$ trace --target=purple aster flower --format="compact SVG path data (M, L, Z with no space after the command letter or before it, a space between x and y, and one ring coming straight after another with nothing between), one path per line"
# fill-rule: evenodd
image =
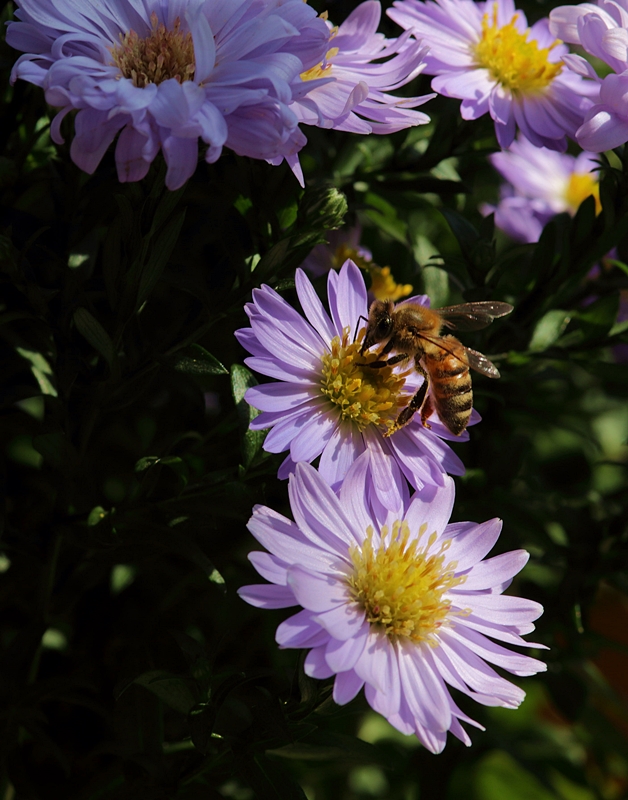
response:
M331 269L339 269L350 257L360 268L368 273L371 280L371 284L369 292L371 299L390 300L396 301L410 294L413 288L411 284L398 284L391 273L390 267L380 267L373 261L372 253L360 244L361 232L361 227L357 225L351 228L343 228L328 232L328 243L316 245L301 266L314 277L326 274Z
M8 24L7 42L24 53L13 68L12 81L21 78L44 88L47 102L61 109L52 123L52 140L61 144L60 122L70 110L78 110L70 156L80 168L91 174L118 133L115 159L120 181L140 180L161 148L168 167L166 184L171 190L180 187L196 169L199 138L208 145L206 161L215 162L225 145L239 154L264 159L294 155L306 141L291 106L300 73L320 61L326 51L329 34L325 23L302 0L235 0L230 4L217 0L107 0L17 0L16 22Z
M386 134L429 122L429 116L413 109L435 96L397 97L389 93L407 84L424 69L425 48L406 33L396 39L388 39L377 30L381 14L381 6L377 0L367 0L358 6L338 28L331 28L330 48L318 65L302 73L301 78L306 84L306 93L297 102L294 110L300 121L306 124L363 134L371 133ZM325 77L332 77L334 81L322 85L310 82Z
M580 55L572 54L563 59L574 73L593 79L599 83L599 101L587 111L583 124L577 129L576 138L581 146L593 152L600 152L614 148L628 141L628 9L625 2L603 2L598 6L592 3L583 3L577 6L562 6L550 12L550 31L565 41L581 45L586 52L603 61L614 71L601 80L589 62Z
M250 604L264 608L303 607L279 626L275 637L281 648L309 648L304 667L309 676L323 680L335 675L333 697L338 705L349 703L364 686L367 702L404 734L414 734L434 754L444 750L448 731L469 746L471 741L461 722L483 728L455 705L449 686L488 706L518 707L526 693L496 672L491 663L520 677L546 670L545 664L501 645L543 647L520 638L535 629L533 623L544 609L534 601L502 594L529 558L523 549L483 560L498 539L502 521L448 523L454 500L453 479L447 478L442 487L429 487L401 501L384 516L374 513L369 501L368 452L352 466L337 496L311 465L299 464L288 486L294 522L263 506L256 506L248 527L253 535L269 552L252 552L249 557L259 574L271 583L241 587L239 595Z
M534 146L526 139L520 138L512 143L511 149L490 155L490 161L507 182L500 188L500 200L497 206L484 205L481 209L483 214L495 213L495 224L516 241L527 242L537 242L546 223L556 214L564 212L574 215L583 201L590 195L594 196L598 214L601 209L599 196L598 173L593 171L597 166L592 153L581 152L577 157Z
M517 127L534 145L564 151L566 147L566 134L573 138L591 103L588 95L597 93L597 86L563 67L561 59L569 50L550 35L547 19L540 20L529 28L524 14L516 9L512 0L490 0L478 3L473 0L427 0L398 0L388 13L394 21L410 31L430 48L426 59L426 73L433 75L432 88L440 94L462 100L461 111L463 119L476 119L488 112L494 121L498 143L503 149L512 143Z
M462 463L443 440L466 440L469 435L453 436L434 413L429 420L430 428L423 427L417 414L405 427L386 437L400 412L424 380L414 369L401 365L374 370L365 365L378 359L375 352L360 353L367 312L367 293L363 277L358 267L349 259L339 272L328 273L329 316L302 269L296 271L296 288L305 319L268 285L253 291L253 301L245 307L252 327L236 331L237 340L253 355L244 361L251 369L278 380L247 390L246 401L261 411L250 426L257 430L270 428L264 446L268 452L290 451L280 470L279 478L287 477L299 461L311 462L320 456L319 472L334 488L343 479L352 463L367 449L373 454L370 465L374 490L385 507L389 507L403 473L414 488L443 483L447 472L457 475L465 473ZM429 304L426 295L410 298L414 303Z

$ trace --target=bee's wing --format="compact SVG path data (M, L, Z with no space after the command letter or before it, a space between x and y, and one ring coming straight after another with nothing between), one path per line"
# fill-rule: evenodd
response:
M490 378L499 378L500 374L496 366L485 356L481 353L465 346L456 340L456 343L465 351L466 361L461 358L447 346L447 340L439 336L434 336L421 332L418 336L434 344L472 369Z
M500 374L495 365L485 356L481 353L472 349L464 347L468 361L469 367L490 378L499 378Z
M438 309L435 309L440 315L446 327L463 331L479 330L488 326L494 319L507 315L513 310L513 306L507 303L498 301L481 301L455 305Z

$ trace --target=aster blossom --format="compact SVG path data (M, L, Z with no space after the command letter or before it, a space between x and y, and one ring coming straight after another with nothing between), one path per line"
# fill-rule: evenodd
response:
M500 188L500 199L497 206L484 205L481 209L483 214L495 213L495 225L517 241L531 243L538 241L544 227L555 214L566 212L573 216L583 201L590 196L594 197L598 214L601 209L599 196L598 173L594 171L598 166L592 153L582 152L576 157L532 145L527 139L519 138L506 150L490 155L489 160L506 181Z
M267 584L244 586L238 592L245 601L262 608L303 607L279 626L275 636L280 647L309 649L304 665L307 675L324 680L334 676L333 698L340 706L352 700L363 687L368 704L404 734L415 734L426 748L437 754L445 747L448 731L468 746L472 743L461 722L483 728L455 705L450 686L484 705L517 708L526 694L495 671L491 664L523 677L545 670L545 664L500 645L539 647L520 638L535 629L532 623L544 610L537 602L502 594L529 558L523 549L483 560L498 540L502 524L497 518L481 524L467 522L448 524L454 498L453 480L448 477L442 487L431 487L402 500L383 517L374 512L369 500L367 469L370 453L365 453L352 467L336 495L311 465L299 464L288 486L294 522L264 506L255 506L248 530L269 552L253 552L248 557Z
M529 28L523 12L516 9L513 0L490 0L478 3L473 0L397 0L388 13L395 22L409 30L428 47L426 74L435 75L431 86L437 93L462 100L461 116L469 121L489 113L494 122L496 137L501 148L512 144L517 129L535 145L561 151L566 150L566 136L573 137L591 103L590 95L597 95L597 85L566 69L561 59L569 50L549 33L547 18L540 20Z
M381 15L381 6L378 0L367 0L357 7L337 29L329 23L330 32L329 49L320 63L300 76L305 83L324 77L332 77L334 81L324 84L313 84L295 104L295 112L302 123L362 134L374 133L386 134L429 122L429 116L413 109L432 98L434 94L417 97L397 97L389 93L408 83L424 70L426 49L404 32L398 39L388 39L377 31Z
M550 31L565 41L582 46L586 52L606 63L614 72L600 79L591 64L582 56L572 53L563 60L574 73L591 78L599 84L599 100L587 112L583 123L576 132L576 139L583 148L595 152L601 152L624 144L628 139L628 51L626 45L628 41L628 3L618 0L613 2L585 3L575 6L561 6L550 12Z
M141 180L160 149L168 166L166 184L171 190L180 187L193 173L197 164L199 139L207 144L206 161L217 161L225 145L241 155L265 159L294 155L306 141L290 108L301 88L300 73L322 60L329 34L326 25L302 0L269 0L263 3L247 0L226 3L219 0L177 0L167 3L156 0L82 0L17 0L16 20L8 24L7 43L24 53L13 67L12 80L23 79L43 88L48 103L61 109L53 121L50 136L61 144L60 122L69 111L77 110L71 157L82 170L92 173L117 135L115 158L120 181Z
M279 472L279 478L287 478L298 461L311 462L320 456L319 471L330 485L335 487L343 479L352 463L367 449L372 453L370 466L374 495L388 508L404 475L413 487L443 483L446 474L464 474L463 464L442 439L467 440L468 433L456 437L447 430L435 413L429 418L430 429L422 425L417 415L404 427L387 436L401 409L406 406L424 380L414 369L399 365L382 369L368 369L368 364L378 359L374 352L360 353L368 307L366 286L361 272L354 262L348 259L339 272L329 271L327 284L330 314L326 312L311 283L302 270L296 270L296 290L305 318L287 303L276 291L265 285L253 291L253 301L244 307L252 326L235 332L239 342L253 355L244 361L252 370L279 380L250 388L245 395L246 401L261 412L250 425L255 430L270 429L263 446L268 452L290 451ZM426 296L416 296L410 301L426 305L430 302Z

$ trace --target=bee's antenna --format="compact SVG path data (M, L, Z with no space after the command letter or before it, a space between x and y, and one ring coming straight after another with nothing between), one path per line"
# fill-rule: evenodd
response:
M355 330L353 342L354 344L357 337L359 329L359 324L360 320L363 320L368 323L368 319L362 315L361 314L358 318L357 324Z

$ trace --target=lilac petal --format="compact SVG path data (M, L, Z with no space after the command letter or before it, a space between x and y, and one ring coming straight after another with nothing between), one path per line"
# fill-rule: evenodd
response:
M325 659L325 646L320 646L311 650L306 657L304 663L304 672L310 677L320 679L325 679L330 677L335 673L329 667Z
M349 337L352 341L359 324L359 317L367 315L367 293L364 279L360 270L352 260L348 259L344 264L337 276L337 281L333 301L331 294L329 298L332 317L338 331L342 332L345 327L349 327ZM330 277L335 274L330 272Z
M258 310L278 327L282 333L301 347L307 349L313 358L313 364L317 361L323 353L328 350L327 340L323 340L307 321L278 294L268 287L254 290L253 294Z
M308 321L317 332L323 341L328 345L335 336L336 332L333 327L332 323L312 285L308 278L302 269L296 269L295 279L297 294L304 313Z
M350 467L364 451L364 443L361 435L353 424L340 422L336 427L323 449L319 465L319 472L334 489L345 477Z
M325 350L321 348L318 354L313 353L310 348L306 347L303 340L295 341L288 333L289 329L278 327L275 322L261 316L257 316L251 319L251 326L260 343L271 353L276 360L285 362L293 367L310 370L310 380L313 372L320 371L321 365L320 357ZM305 321L301 319L302 326L306 325Z
M457 572L463 572L478 563L492 548L496 542L501 531L502 524L501 520L494 519L478 525L471 523L463 527L447 526L443 535L446 539L451 537L451 544L448 554L451 559L457 561Z
M293 438L310 422L310 415L318 409L318 404L313 401L299 406L294 412L284 412L271 416L269 412L264 412L256 417L251 424L251 430L258 430L273 426L266 438L264 444L264 449L268 452L280 453L289 448Z
M275 637L276 641L281 648L301 648L320 647L328 642L329 634L313 622L309 611L303 610L290 617L278 626Z
M266 508L257 506L247 526L252 535L270 552L287 565L297 564L311 571L325 573L337 570L339 561L336 555L329 552L323 543L324 550L303 540L301 533L295 524Z
M506 553L483 561L475 565L467 575L465 581L462 585L462 590L466 592L476 590L485 590L499 585L503 582L509 580L521 571L529 559L529 553L523 549Z
M461 605L465 603L469 604L474 612L487 620L503 624L515 625L524 624L537 619L543 612L543 607L537 602L523 598L506 595L482 594L465 595L461 592L457 596Z
M446 683L479 703L486 706L495 706L500 705L500 701L492 695L474 691L468 687L457 668L447 654L445 647L440 646L435 648L432 654L436 669Z
M296 462L309 462L317 457L330 439L337 426L337 418L329 412L326 406L310 415L307 422L291 441L290 448L291 458Z
M401 699L401 682L396 650L388 641L388 646L378 651L379 658L376 668L378 672L378 679L384 689L375 688L367 679L365 691L366 698L373 709L387 718L399 712Z
M502 668L518 676L529 676L547 670L547 665L539 660L514 652L492 642L481 634L469 629L465 630L461 625L449 631L449 636L457 639L481 658Z
M369 487L367 478L369 469L370 454L367 449L357 458L347 474L340 488L339 498L341 505L346 511L349 518L353 520L357 538L361 544L365 537L367 528L374 525L369 509L368 491Z
M401 476L399 467L395 458L391 456L388 449L391 445L390 441L385 445L380 431L373 429L367 428L363 434L366 445L370 453L370 473L375 494L380 503L388 510L394 512L400 517L404 513L400 510L404 507L405 493L405 483Z
M302 368L287 364L272 357L255 357L247 358L243 361L250 369L266 376L293 383L304 383L311 384L312 380L312 373L310 368Z
M173 191L181 187L193 174L196 169L198 158L198 146L196 138L183 138L175 136L168 136L162 143L162 149L167 168L165 184L169 190Z
M262 608L284 608L299 604L289 586L277 586L273 584L257 584L240 587L237 591L241 598L252 605Z
M72 142L70 150L71 157L75 164L81 169L89 174L93 173L99 164L107 149L112 142L116 134L128 122L128 117L121 115L108 119L105 112L84 109L79 111L75 119L75 127L76 135Z
M303 463L297 465L295 474L290 479L288 489L291 508L297 524L303 533L316 541L324 541L342 557L348 560L348 550L351 545L357 544L353 521L349 519L335 494L313 467Z
M282 382L255 386L248 389L245 395L245 399L248 404L259 410L268 412L290 410L310 400L318 387L314 383L302 384L286 383Z
M608 108L601 107L588 117L583 124L576 132L576 138L581 147L593 152L601 152L613 149L628 141L628 121L622 119Z
M146 158L144 152L149 139L137 130L127 125L121 133L116 146L116 165L119 182L129 182L141 180L147 173L151 163L158 151L158 144L155 140L155 148L150 148L152 157Z
M387 687L385 680L390 670L389 660L392 647L387 637L382 633L375 632L370 630L366 646L354 668L357 674L368 684L378 692L385 692Z
M473 629L500 641L518 646L539 649L549 649L547 646L536 642L529 642L523 639L520 634L525 634L530 633L535 629L532 623L524 625L514 626L501 624L488 621L472 613L465 615L464 622L464 627Z
M288 572L288 584L299 604L310 611L320 613L334 608L343 607L352 602L346 583L331 576L311 573L298 566L292 566Z
M337 673L334 684L333 695L334 702L338 705L343 705L355 698L365 683L353 670Z
M434 669L433 661L427 657L428 645L418 646L414 644L405 644L401 643L398 648L399 666L401 675L403 691L409 706L418 722L425 727L435 731L446 731L449 727L451 720L451 715L449 703L449 696L442 679Z
M359 630L353 633L351 637L346 639L340 640L333 638L329 639L326 648L326 657L328 665L336 672L344 672L353 669L357 661L361 656L368 639L368 635L370 627L368 622L364 621Z
M447 476L443 486L426 486L415 494L406 513L406 520L412 533L416 535L423 524L427 525L427 535L435 532L441 535L445 530L450 518L455 498L455 487L453 479Z
M261 577L277 585L287 585L287 568L286 564L281 564L272 554L260 551L253 551L248 554L248 558L251 562Z
M196 8L192 7L184 14L192 35L193 43L195 67L194 81L199 85L210 76L216 62L216 46L214 36L200 3Z
M509 91L505 89L498 83L493 89L489 97L489 108L492 119L504 125L508 125L512 114L511 110L512 102L512 97Z
M333 638L341 641L345 641L355 636L364 624L365 616L364 610L356 603L355 603L347 592L346 604L336 607L318 614L314 618Z
M506 707L517 708L525 697L525 692L518 687L502 678L490 667L470 650L454 639L450 640L445 632L441 638L441 646L459 675L469 687L494 700L496 704ZM476 695L475 699L481 702Z

